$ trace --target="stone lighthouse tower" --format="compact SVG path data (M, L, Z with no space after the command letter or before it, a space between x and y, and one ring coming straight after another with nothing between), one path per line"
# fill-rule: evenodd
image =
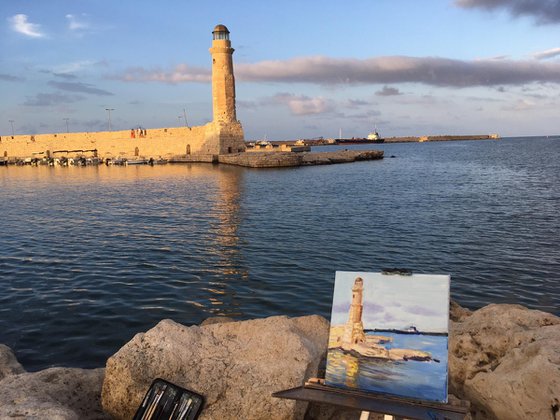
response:
M229 30L223 25L217 25L214 29L212 46L209 51L212 57L212 84L213 106L213 121L233 122L237 121L236 117L235 98L235 82L233 68L233 61L232 57L234 50L229 39Z
M360 277L356 277L352 291L352 302L350 307L348 320L344 329L343 340L342 338L343 343L355 344L365 342L365 336L362 319L363 305L363 279Z
M245 151L244 135L242 127L236 116L235 93L235 82L232 57L234 50L229 39L229 31L226 26L220 24L214 28L212 46L209 50L212 57L212 87L213 109L213 121L206 128L206 146L208 153L221 154L236 153Z

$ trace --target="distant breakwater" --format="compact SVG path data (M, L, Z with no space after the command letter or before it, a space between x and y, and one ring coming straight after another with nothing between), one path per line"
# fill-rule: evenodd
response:
M421 142L448 141L478 140L497 140L501 137L497 134L485 134L483 135L444 135L422 136L413 136L395 137L385 138L385 143Z
M349 144L364 144L387 143L401 143L451 141L476 140L496 140L500 139L500 134L478 134L474 135L440 135L418 136L409 136L389 137L372 140L365 138L346 138L342 139L330 138L325 138L321 137L312 139L287 140L281 141L273 141L267 142L270 149L277 148L283 146L331 146ZM252 147L253 142L248 142L249 147Z

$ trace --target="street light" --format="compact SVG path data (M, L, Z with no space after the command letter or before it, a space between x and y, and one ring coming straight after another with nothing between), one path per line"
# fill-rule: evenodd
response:
M188 127L187 117L185 108L183 108L184 119L185 121L185 126Z
M109 127L109 131L112 131L111 116L111 111L112 111L116 110L111 108L107 108L104 110L108 111L108 119Z
M12 136L16 135L14 133L14 124L13 126L14 120L9 120L9 121L11 124L12 132Z
M67 132L68 134L69 132L69 128L68 124L69 118L64 118L62 119L66 122Z

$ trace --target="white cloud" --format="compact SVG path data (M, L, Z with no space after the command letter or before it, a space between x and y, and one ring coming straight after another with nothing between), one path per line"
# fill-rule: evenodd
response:
M540 60L552 58L560 55L560 48L552 48L554 49L549 49L544 51L533 53L533 57L538 60Z
M535 103L534 102L523 99L519 99L514 103L503 107L502 109L506 111L525 111L529 110L534 109L535 105Z
M57 65L54 69L53 67L53 72L61 74L72 73L80 71L86 69L95 65L99 65L101 63L96 61L90 60L82 60L78 61Z
M71 14L66 14L66 18L68 21L68 28L72 31L76 31L83 30L89 28L89 24L83 21L79 20L76 16Z
M264 102L273 103L287 104L293 115L312 115L321 114L333 111L334 107L332 103L326 99L321 97L310 97L303 95L295 95L287 93L280 93Z
M153 70L148 70L139 67L128 69L124 75L117 76L114 78L126 81L151 81L169 83L174 84L184 82L197 82L206 83L211 81L211 70L197 67L193 67L186 64L180 64L171 71L165 71L157 69Z
M40 31L40 25L28 22L28 16L24 14L17 14L7 19L10 23L13 30L26 36L34 38L38 38L45 37L45 34Z

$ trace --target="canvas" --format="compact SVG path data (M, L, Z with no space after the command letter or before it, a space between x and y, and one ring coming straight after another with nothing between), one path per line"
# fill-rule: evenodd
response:
M325 383L331 386L362 390L427 401L447 402L449 303L450 276L446 275L391 275L375 273L336 271Z

